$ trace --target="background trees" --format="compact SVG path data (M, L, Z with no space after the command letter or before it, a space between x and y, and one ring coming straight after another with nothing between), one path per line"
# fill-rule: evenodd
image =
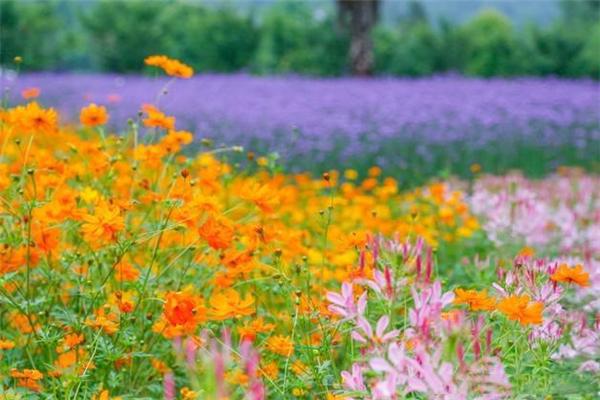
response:
M164 53L184 59L199 70L219 72L249 71L260 74L291 73L328 76L352 73L417 76L453 72L477 76L553 75L571 77L600 77L600 2L596 0L562 1L560 16L548 25L516 24L498 11L487 8L465 21L430 19L421 1L408 0L404 12L391 20L383 14L383 0L348 1L337 0L315 6L310 3L278 1L264 8L240 10L231 2L218 7L197 2L120 0L101 0L81 3L63 0L22 2L3 0L0 4L0 64L10 66L15 55L25 58L21 68L28 70L64 70L140 72L140 59L151 53Z

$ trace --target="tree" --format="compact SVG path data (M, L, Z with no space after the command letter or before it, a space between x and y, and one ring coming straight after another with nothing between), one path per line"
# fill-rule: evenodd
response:
M379 12L380 0L337 0L338 16L339 22L343 28L349 32L350 42L350 48L349 53L351 72L356 75L369 75L373 73L374 65L374 60L373 41L371 33L377 21Z

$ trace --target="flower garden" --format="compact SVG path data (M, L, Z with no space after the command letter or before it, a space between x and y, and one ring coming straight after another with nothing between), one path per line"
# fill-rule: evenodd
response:
M423 178L404 188L402 170L383 163L351 169L349 163L317 172L309 168L311 147L302 149L306 170L287 167L265 152L246 152L252 140L218 146L180 127L180 121L159 105L166 98L176 98L194 72L185 63L162 56L151 56L145 63L168 75L172 90L158 90L153 103L139 104L128 118L119 117L118 103L108 107L92 103L63 113L42 103L38 89L27 89L0 110L0 375L2 398L11 399L348 399L413 399L598 398L600 389L600 177L582 168L561 167L539 180L514 172L498 175L486 174L487 166L473 163L462 178ZM582 125L583 144L573 154L589 166L593 162L598 120L588 115ZM348 160L361 153L351 141ZM592 104L594 83L591 88L583 103ZM572 125L555 121L565 133ZM472 131L451 141L468 140Z

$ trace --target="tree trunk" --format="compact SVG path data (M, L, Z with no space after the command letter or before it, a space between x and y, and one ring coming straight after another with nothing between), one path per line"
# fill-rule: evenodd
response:
M341 26L349 32L350 38L350 45L349 54L351 71L353 75L372 75L374 66L373 42L371 34L373 28L377 22L380 0L337 0L338 16Z

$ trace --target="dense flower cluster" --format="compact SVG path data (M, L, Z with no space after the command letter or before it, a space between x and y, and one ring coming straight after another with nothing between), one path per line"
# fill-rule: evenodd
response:
M471 208L475 197L455 189L457 183L435 182L405 192L377 166L365 171L329 171L317 178L307 173L283 174L272 158L248 154L247 169L226 160L240 148L207 148L190 157L180 151L194 140L192 133L178 128L179 120L159 107L160 95L153 104L140 104L138 117L116 136L105 125L111 118L108 107L89 103L79 111L80 126L60 124L58 112L33 101L0 110L0 298L4 311L0 316L0 382L13 398L156 398L174 399L357 398L387 399L419 394L428 398L458 399L474 397L493 399L522 393L545 394L554 390L552 377L562 374L549 365L570 368L580 390L594 390L590 374L598 372L599 261L589 251L561 253L556 260L534 259L532 249L522 249L512 264L485 239L497 240L486 217L483 232ZM160 55L145 60L175 77L188 77L184 65ZM487 266L481 256L490 256Z
M14 80L4 79L15 97L24 89L35 87L41 89L40 98L57 106L63 115L75 118L77 110L90 102L107 103L111 112L111 125L119 128L134 116L142 103L153 102L158 92L171 91L162 100L163 109L176 116L181 128L193 130L199 138L208 138L226 146L240 145L257 152L277 152L288 171L317 171L351 164L362 173L375 162L389 173L401 174L403 182L421 183L445 169L468 176L470 164L477 163L486 171L505 171L510 168L518 167L535 174L552 170L562 164L590 166L599 158L600 122L596 107L600 100L598 82L532 78L528 79L472 79L454 76L413 79L380 78L376 79L314 79L298 77L255 77L243 75L201 75L185 81L171 83L168 78L156 80L137 76L45 74L26 74Z

